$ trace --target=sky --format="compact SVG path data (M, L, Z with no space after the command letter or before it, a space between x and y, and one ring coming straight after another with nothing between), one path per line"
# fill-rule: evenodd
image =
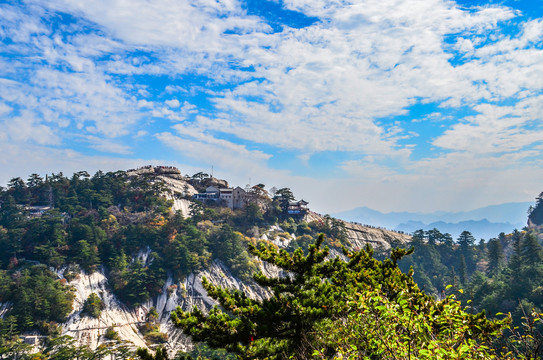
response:
M531 201L543 190L543 0L456 0L269 0L0 0L0 184L5 186L11 178L38 174L111 171L150 164L177 166L184 175L203 171L243 187L248 183L291 188L298 199L304 198L312 209L325 214L365 206L382 211L462 211L504 202Z

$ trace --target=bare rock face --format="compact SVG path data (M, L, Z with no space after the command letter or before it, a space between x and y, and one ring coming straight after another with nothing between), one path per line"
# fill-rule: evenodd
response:
M179 179L174 177L163 175L161 175L156 177L164 182L168 187L172 194L180 194L183 196L191 196L197 193L197 190L183 178Z
M370 244L374 248L380 248L386 250L390 248L392 244L396 243L403 244L408 242L411 240L411 236L406 234L379 228L366 226L358 224L342 221L347 232L347 238L351 245L352 249L362 249L366 244ZM323 221L324 217L318 214L310 212L306 216L305 221Z
M109 326L117 331L121 339L133 343L135 347L147 347L152 344L147 344L138 327L143 324L151 307L155 308L159 315L160 331L168 334L168 342L163 344L171 355L180 350L187 351L192 346L190 341L170 320L170 313L179 306L184 310L189 310L196 306L206 311L216 304L207 294L202 285L202 278L206 277L212 284L243 291L253 298L262 299L270 295L267 291L253 284L247 284L232 276L220 261L214 261L209 268L197 274L191 274L181 281L175 282L169 276L159 296L136 308L130 309L123 305L110 290L108 286L108 281L102 269L91 274L80 273L68 284L74 287L75 291L74 309L67 321L63 325L63 333L76 339L77 343L95 349L101 344L107 341L104 335ZM105 306L98 319L82 315L81 310L85 301L91 293L97 294L103 302ZM272 275L278 272L266 265L265 273Z
M129 341L138 347L145 347L146 345L142 335L138 332L138 325L144 321L146 312L141 308L130 310L123 306L110 291L107 284L107 279L102 270L89 274L81 273L73 280L68 284L75 288L75 293L74 310L63 327L64 334L72 336L81 345L86 345L93 349L106 340L103 336L107 328L111 326L118 332L121 339ZM83 304L91 293L96 293L100 298L105 306L99 318L94 318L81 315Z
M11 304L9 303L4 303L0 302L0 318L4 318L4 317L6 314L11 308Z
M183 217L190 217L190 201L186 199L178 199L174 197L167 195L166 194L166 198L173 201L172 211L180 211Z
M411 240L411 236L406 234L396 232L378 228L373 228L357 224L347 223L346 221L345 226L348 238L352 245L353 249L360 249L369 243L372 247L376 248L389 249L393 243L406 243Z

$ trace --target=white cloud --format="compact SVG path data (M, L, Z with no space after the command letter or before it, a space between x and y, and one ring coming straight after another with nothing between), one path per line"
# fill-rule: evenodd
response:
M184 155L211 165L215 164L231 172L236 169L240 170L244 168L257 166L261 168L265 168L265 161L271 157L271 155L258 150L249 150L246 146L235 144L229 141L218 139L212 136L204 134L197 129L190 128L180 124L174 126L180 136L177 136L170 133L161 133L156 135L160 141L180 152Z
M3 141L22 142L29 142L44 145L55 145L61 143L61 138L55 133L51 127L40 123L39 118L33 113L29 111L24 111L18 116L6 117L0 118L0 131L8 138Z
M133 110L136 106L133 100L126 95L122 90L110 82L101 73L68 73L44 69L37 72L34 82L34 89L42 89L40 103L48 106L57 114L71 117L80 125L85 127L90 132L100 133L110 137L114 137L126 134L128 127L136 122L140 115Z
M235 45L235 39L223 35L226 30L234 30L240 33L250 33L256 29L265 30L269 28L257 18L246 15L238 1L186 1L164 0L155 1L151 3L144 0L135 0L128 2L120 0L96 0L91 3L62 0L33 0L32 2L53 9L77 14L104 27L112 36L127 43L139 46L165 46L185 49L190 52L203 52L212 54L221 53L230 46Z
M39 17L43 14L44 10L37 8L32 8L33 12L30 14L23 13L16 8L11 6L0 6L0 18L3 20L0 24L0 37L5 38L10 38L19 43L26 43L30 42L31 37L37 34L48 34L50 31L40 22Z
M487 104L474 107L480 114L467 118L468 122L454 125L433 141L433 145L450 150L465 151L474 154L501 153L521 153L526 148L543 141L543 125L540 120L540 112L543 108L543 95L520 101L514 106L498 106Z
M0 90L0 99L10 106L19 108L36 114L36 119L46 122L50 126L66 127L71 123L89 132L101 134L110 137L114 137L126 134L131 126L138 121L141 115L136 112L137 102L106 75L94 69L90 61L82 61L77 64L89 63L87 67L83 66L76 72L67 72L39 65L31 71L26 73L27 79L23 78L19 81L7 79L2 79L3 86ZM11 65L18 66L17 61Z
M223 131L253 142L297 149L305 152L341 150L394 155L407 149L397 143L405 134L377 122L378 118L404 114L407 107L417 102L442 101L445 106L472 105L484 97L491 100L498 96L510 96L526 85L497 74L496 66L475 59L462 66L453 67L444 37L450 34L464 34L455 47L467 55L484 50L469 37L485 35L494 30L499 22L513 18L515 12L501 6L464 11L451 2L436 0L398 0L332 3L324 2L288 1L286 7L320 18L314 25L301 29L286 28L283 32L271 34L262 19L246 15L238 1L198 2L160 1L150 4L139 0L128 4L119 0L88 3L59 0L46 3L36 0L32 2L51 8L74 13L98 24L116 40L105 40L95 35L91 39L102 52L140 48L155 54L159 62L150 62L146 56L120 56L100 65L100 70L123 74L147 73L156 74L172 71L182 74L195 70L208 75L218 82L257 79L236 84L213 100L222 114L207 123L210 130L220 126ZM172 111L179 105L171 99L164 104L139 101L140 109L151 107L153 116L178 121L186 120L187 113ZM95 75L94 62L75 50L50 56L50 61L60 57L75 70ZM123 124L135 121L133 113L119 115L124 122L115 122L116 117L89 127L89 131L119 135L125 132ZM533 43L540 32L536 22L525 26L523 44ZM534 61L521 78L534 81L538 62ZM231 68L231 63L254 67L255 73L243 73ZM111 116L122 109L100 106L111 111L96 114L95 118ZM131 105L122 94L114 94L118 103ZM78 36L69 46L79 48L83 36ZM238 34L228 35L224 31L235 29Z
M0 116L5 115L9 113L13 110L12 107L11 107L4 103L0 103Z
M180 102L176 99L172 99L170 100L166 100L165 103L167 105L171 108L178 108L180 106Z
M510 19L515 13L505 8L486 8L471 12L462 11L452 3L437 1L376 1L326 6L317 2L288 2L289 7L326 19L305 29L288 29L283 32L258 38L266 48L253 48L245 53L244 65L255 65L257 81L247 82L215 99L217 106L224 113L217 118L229 120L226 127L221 119L210 125L210 129L219 124L222 130L250 141L309 151L343 150L392 155L407 149L397 145L397 140L402 137L377 123L376 119L405 113L405 108L419 101L443 101L446 106L458 106L468 103L473 104L492 93L473 83L476 65L472 69L453 66L449 61L451 56L445 49L444 35L460 32L479 34L495 27L497 22ZM509 89L491 89L493 93L500 90L508 97Z
M94 136L88 136L84 139L90 143L90 147L99 151L107 153L124 154L129 154L133 153L130 147L121 144L107 139L101 138Z

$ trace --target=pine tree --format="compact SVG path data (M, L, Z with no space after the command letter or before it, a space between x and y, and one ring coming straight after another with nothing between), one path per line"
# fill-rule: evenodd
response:
M460 235L457 241L463 254L466 255L471 247L475 244L475 239L472 234L468 231L463 231Z
M426 231L426 236L428 240L428 243L432 245L436 245L438 243L443 241L444 237L444 236L437 228L433 228L433 229Z
M472 274L475 269L476 264L475 263L473 251L473 246L475 242L475 239L472 234L468 231L463 231L458 238L457 241L459 245L459 249L461 254L464 258L465 262L467 266L467 271Z
M136 355L142 360L168 360L168 357L166 349L160 347L156 349L154 357L151 353L150 353L148 349L142 348L138 348L136 352Z
M521 251L521 258L524 265L532 266L536 264L541 263L543 259L542 254L542 248L537 239L533 234L526 234L523 238L521 244L520 253Z
M504 262L504 254L502 245L500 241L496 239L490 239L487 245L488 259L488 274L493 276L497 274L502 266Z
M416 247L421 245L425 243L426 239L426 235L424 231L421 229L414 231L412 235L412 242L411 240L412 245Z
M251 299L241 291L224 289L213 285L204 278L203 283L210 296L218 301L221 307L214 307L206 314L197 308L188 313L179 308L171 314L173 322L196 341L204 341L213 348L223 348L237 354L240 359L306 359L315 353L327 357L337 353L338 342L323 335L323 331L342 326L342 321L357 308L356 301L361 296L374 294L367 301L374 306L385 303L395 308L399 306L404 309L402 317L408 316L412 310L422 322L412 325L421 329L416 338L411 339L405 334L399 334L397 340L405 345L402 349L409 349L411 343L424 348L438 349L442 341L449 341L450 328L454 328L458 338L471 344L482 344L498 333L504 323L488 321L483 314L467 315L451 297L439 303L419 289L412 279L412 273L401 273L396 262L403 256L412 252L402 249L393 249L390 258L383 261L376 260L370 247L354 252L344 251L348 261L338 258L328 259L328 248L320 249L324 239L322 234L305 255L300 248L292 254L269 245L251 246L250 251L254 255L285 270L288 275L280 278L269 278L260 273L254 276L255 281L272 292L271 297L261 300ZM374 359L383 351L383 342L362 350ZM379 325L390 334L396 334L396 323L383 321ZM470 345L467 349L475 353L485 349Z
M512 241L513 253L509 261L508 266L512 273L514 279L520 274L521 266L522 266L521 243L522 234L516 229L512 232Z
M539 194L539 195L536 199L536 206L534 207L530 207L528 216L529 222L537 226L542 225L543 223L543 192Z
M513 248L516 254L520 256L520 250L522 237L522 233L515 229L512 233L512 238Z
M468 281L467 268L465 258L463 254L460 257L460 266L459 270L460 276L460 281L463 286L467 285Z

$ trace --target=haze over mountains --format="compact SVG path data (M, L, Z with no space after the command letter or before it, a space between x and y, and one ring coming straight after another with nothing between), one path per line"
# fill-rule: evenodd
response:
M360 207L347 211L332 214L332 216L348 221L362 223L410 233L419 229L428 230L436 227L443 233L448 232L456 239L461 232L465 230L469 231L478 239L482 238L487 239L495 237L501 232L509 233L516 228L520 229L526 226L527 211L532 202L514 202L494 205L463 212L445 212L441 211L429 213L396 212L384 213L365 207Z

